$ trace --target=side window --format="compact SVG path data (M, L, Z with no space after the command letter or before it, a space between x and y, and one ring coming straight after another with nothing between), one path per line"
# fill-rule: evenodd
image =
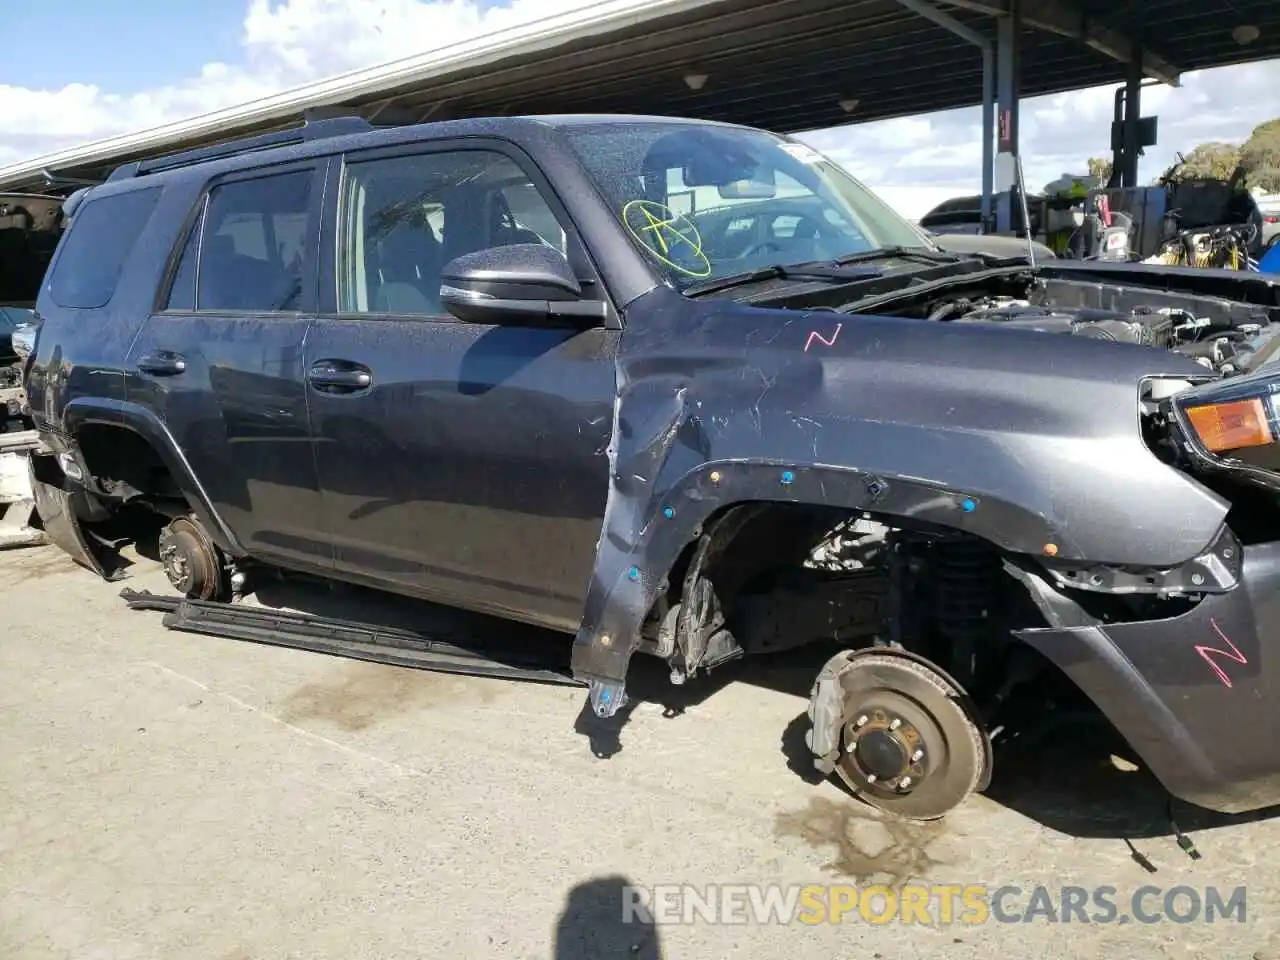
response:
M346 163L341 203L338 266L340 312L348 313L381 313L434 316L444 314L438 297L442 265L457 256L495 246L520 243L542 243L566 253L567 232L541 193L520 166L503 154L486 150L461 150Z
M202 202L200 213L196 221L190 230L179 261L164 309L175 311L195 311L197 263L200 241L204 220L204 207Z
M311 235L309 214L313 174L309 171L297 171L219 185L210 192L203 213L185 242L166 308L174 310L265 312L296 312L301 308L302 280Z
M90 197L74 215L60 255L49 281L51 299L61 307L75 309L96 309L106 306L114 295L125 261L147 224L160 196L160 188L154 187L120 193L97 199Z
M782 215L774 218L771 227L771 237L778 239L793 239L802 218L794 215Z

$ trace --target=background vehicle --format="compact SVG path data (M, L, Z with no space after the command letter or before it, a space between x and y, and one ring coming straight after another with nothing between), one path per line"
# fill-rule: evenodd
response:
M1276 236L1280 236L1280 198L1266 197L1257 202L1262 221L1260 236L1260 245L1264 248L1269 246Z
M29 342L34 320L33 311L27 308L0 306L0 547L28 546L43 542L43 534L39 529L26 460L27 453L37 445L22 386L22 369L23 353L19 350Z
M933 208L918 221L921 228L940 235L951 234L980 234L982 226L981 219L981 195L974 195L947 200ZM1043 228L1040 219L1040 201L1044 198L1034 194L1027 194L1028 214L1032 236L1040 236ZM1016 204L1012 216L1015 232L1023 233L1022 211Z
M20 358L14 348L13 336L21 327L29 327L35 318L29 308L35 303L41 281L63 229L60 197L34 194L0 193L0 547L29 546L43 541L34 508L33 493L29 484L26 456L35 443L22 385Z
M0 194L0 305L30 306L35 303L40 283L62 230L61 197L30 194Z
M232 600L264 566L356 583L545 627L574 636L571 668L597 718L622 710L632 655L661 657L677 684L740 657L836 640L844 647L819 675L810 704L814 763L880 807L923 820L943 815L992 776L992 735L1018 720L1043 720L1044 685L1099 706L1176 796L1219 809L1241 810L1280 799L1280 746L1270 734L1280 681L1274 606L1257 601L1280 588L1280 516L1270 490L1280 481L1268 422L1280 297L1262 275L967 255L942 250L848 174L800 143L745 127L655 118L559 117L466 120L377 131L349 119L128 166L66 205L71 220L38 301L39 327L26 385L46 452L31 461L48 536L85 566L114 577L113 550L97 525L140 510L164 522L159 551L175 590L173 622L207 632L370 655L378 635L341 624L257 618ZM433 652L397 638L395 663Z

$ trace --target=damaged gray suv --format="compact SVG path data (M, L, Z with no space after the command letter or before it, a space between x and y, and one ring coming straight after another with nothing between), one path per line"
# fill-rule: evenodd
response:
M945 251L823 156L793 140L742 127L670 119L578 116L463 120L384 130L346 119L125 166L66 205L70 222L38 297L39 333L25 373L30 405L44 445L31 466L47 535L88 568L118 577L111 525L127 515L161 518L160 552L175 596L129 595L134 605L164 608L175 627L443 669L558 678L583 685L593 716L619 716L634 655L661 657L677 684L741 657L824 642L839 649L813 683L808 740L816 764L877 806L910 818L938 818L991 781L992 736L1038 683L1055 683L1096 705L1173 795L1222 812L1280 802L1280 505L1280 365L1274 362L1280 289L1264 276ZM539 626L574 639L567 671L542 648L497 654L367 625L272 613L234 602L263 568L312 574Z

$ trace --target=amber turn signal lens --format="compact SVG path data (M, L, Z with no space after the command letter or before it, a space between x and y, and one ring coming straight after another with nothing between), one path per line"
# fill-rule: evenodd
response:
M1264 402L1261 398L1249 399L1189 408L1186 412L1192 426L1201 441L1208 450L1214 453L1269 444L1275 440L1267 415Z

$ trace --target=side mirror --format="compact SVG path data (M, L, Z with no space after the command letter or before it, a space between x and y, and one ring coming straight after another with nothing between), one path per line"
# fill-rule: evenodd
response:
M513 244L467 253L450 261L442 268L440 295L442 304L453 316L465 322L492 324L515 322L550 322L558 320L595 324L605 319L604 301L584 296L582 287L565 257L556 250L543 244Z

